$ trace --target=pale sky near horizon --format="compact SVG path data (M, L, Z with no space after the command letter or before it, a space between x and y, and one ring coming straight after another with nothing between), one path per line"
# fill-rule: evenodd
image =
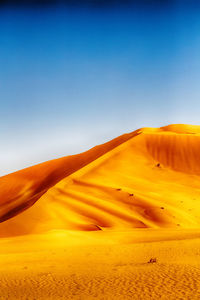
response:
M1 141L0 154L0 176L37 163L67 155L81 152L91 147L109 140L121 134L143 127L158 127L173 123L200 124L200 7L196 1L182 1L153 1L150 6L146 3L121 5L119 0L117 4L97 6L87 5L64 5L22 6L10 5L0 6L0 137Z

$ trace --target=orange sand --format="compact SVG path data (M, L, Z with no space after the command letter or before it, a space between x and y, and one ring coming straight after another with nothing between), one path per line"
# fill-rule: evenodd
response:
M111 141L80 154L46 162L8 175L0 178L0 254L1 258L0 271L0 299L155 299L200 299L200 267L200 151L200 126L182 125L171 125L160 128L142 128L132 133L123 135ZM156 258L156 263L148 263L151 258Z

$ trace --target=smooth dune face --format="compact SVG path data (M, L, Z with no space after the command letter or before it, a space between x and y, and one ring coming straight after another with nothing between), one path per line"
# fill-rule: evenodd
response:
M133 228L182 228L186 229L200 228L199 194L200 186L199 176L200 172L200 126L178 125L170 125L159 129L151 128L143 128L134 132L119 137L105 144L101 145L81 154L62 158L31 167L0 178L0 236L4 237L36 233L42 233L57 229L82 230L88 231L95 230L129 230Z

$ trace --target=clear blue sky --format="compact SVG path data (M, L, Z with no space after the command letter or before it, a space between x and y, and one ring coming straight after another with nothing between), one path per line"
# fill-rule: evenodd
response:
M118 4L94 6L72 5L16 6L0 6L0 138L1 142L0 153L0 175L40 162L74 153L77 153L122 134L146 126L156 127L172 123L183 123L200 124L200 7L192 1L173 1L156 1L150 5L144 3L139 5L122 5Z

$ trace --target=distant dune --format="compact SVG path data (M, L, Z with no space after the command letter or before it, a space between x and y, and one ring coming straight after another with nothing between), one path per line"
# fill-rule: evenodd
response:
M94 230L103 230L139 228L200 228L199 192L200 186L199 178L200 172L200 126L184 125L171 125L161 128L142 128L134 132L123 135L109 142L93 148L81 154L66 157L50 161L7 175L0 178L0 236L4 237L36 233L41 233L56 229L83 230L89 231Z

